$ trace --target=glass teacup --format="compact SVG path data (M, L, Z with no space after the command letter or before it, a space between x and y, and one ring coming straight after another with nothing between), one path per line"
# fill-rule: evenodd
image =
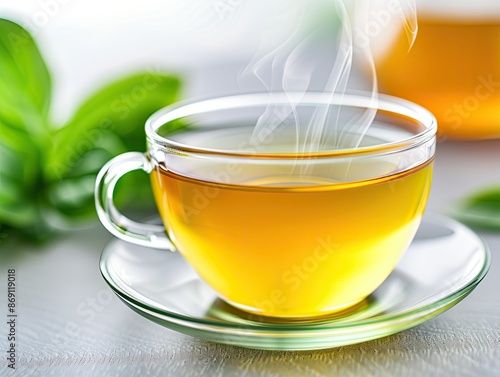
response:
M413 239L424 211L430 189L435 142L436 122L431 113L417 105L397 98L380 95L378 99L367 93L254 93L177 104L156 112L146 123L148 149L146 153L130 152L115 158L103 167L96 182L96 206L101 221L111 233L126 241L141 245L179 251L205 281L227 302L239 309L266 316L285 318L307 318L326 315L344 310L363 300L381 284L391 272ZM119 178L130 171L140 169L150 173L153 190L164 227L138 223L123 216L113 205L113 190ZM314 127L320 118L317 113L323 114L321 127Z

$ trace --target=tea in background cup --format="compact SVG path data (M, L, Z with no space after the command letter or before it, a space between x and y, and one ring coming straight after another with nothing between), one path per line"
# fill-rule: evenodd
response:
M438 119L440 135L451 138L462 139L483 139L500 137L500 2L495 0L460 1L452 0L417 0L418 33L411 49L402 22L397 22L398 16L394 13L390 24L400 26L396 29L387 28L375 38L380 42L383 38L392 40L389 46L384 46L383 51L377 53L376 65L380 91L386 93L411 100L429 109ZM388 8L391 0L382 0ZM379 3L379 12L383 13L384 8Z
M240 309L261 315L282 318L310 318L339 312L360 302L376 289L392 271L414 237L425 208L431 182L436 126L433 116L421 107L400 99L384 96L375 101L371 94L291 93L258 93L211 99L175 105L157 112L147 123L148 151L146 155L134 152L117 157L103 167L96 184L96 204L101 221L116 236L130 242L179 251L203 279L227 302ZM133 169L142 169L150 173L155 198L165 229L136 223L120 215L112 203L114 185L120 176ZM317 131L318 113L327 114L320 128L321 138L310 137ZM373 114L373 123L362 125L366 112ZM178 132L170 133L171 127L183 126Z

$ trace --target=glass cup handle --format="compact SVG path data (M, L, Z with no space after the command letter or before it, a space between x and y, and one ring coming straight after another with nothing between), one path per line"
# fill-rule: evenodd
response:
M113 199L114 190L117 182L121 177L129 172L136 170L143 170L150 174L154 167L146 155L138 152L129 152L120 155L109 161L100 171L97 177L95 187L95 201L97 213L102 224L115 236L125 241L138 245L173 251L177 250L167 236L163 226L141 223L132 220L121 214L114 204Z

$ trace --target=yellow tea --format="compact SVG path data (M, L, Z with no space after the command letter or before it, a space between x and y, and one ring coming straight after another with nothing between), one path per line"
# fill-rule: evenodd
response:
M377 73L380 85L380 91L411 100L429 109L437 117L440 133L452 138L467 139L476 139L500 137L500 20L482 23L478 21L467 23L463 20L459 21L430 19L419 15L419 31L415 42L409 53L407 36L403 31L391 49L377 63Z
M305 317L339 311L364 299L388 276L415 234L425 207L431 181L432 161L404 172L366 181L345 183L329 181L322 177L301 176L301 182L288 182L286 177L265 177L240 184L224 184L198 180L179 175L158 166L152 174L152 183L159 210L170 238L184 257L208 284L212 286L224 299L241 309L265 315L281 317Z

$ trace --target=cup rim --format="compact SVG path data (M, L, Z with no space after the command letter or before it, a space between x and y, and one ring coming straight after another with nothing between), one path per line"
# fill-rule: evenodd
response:
M160 109L151 115L146 121L145 130L148 141L155 145L176 153L215 155L229 157L278 159L321 158L343 156L354 156L370 154L379 155L389 152L400 151L416 147L432 139L437 134L437 121L435 117L430 111L415 103L401 98L379 93L374 97L372 93L364 91L349 91L345 93L311 92L260 92L210 97L180 101ZM343 148L325 151L296 153L265 153L197 147L175 141L159 135L156 131L162 125L183 117L201 113L215 109L220 110L251 107L256 106L266 106L271 103L287 105L292 104L300 105L309 104L332 105L339 104L344 106L368 108L401 115L422 124L425 129L407 138L375 145L355 148Z

